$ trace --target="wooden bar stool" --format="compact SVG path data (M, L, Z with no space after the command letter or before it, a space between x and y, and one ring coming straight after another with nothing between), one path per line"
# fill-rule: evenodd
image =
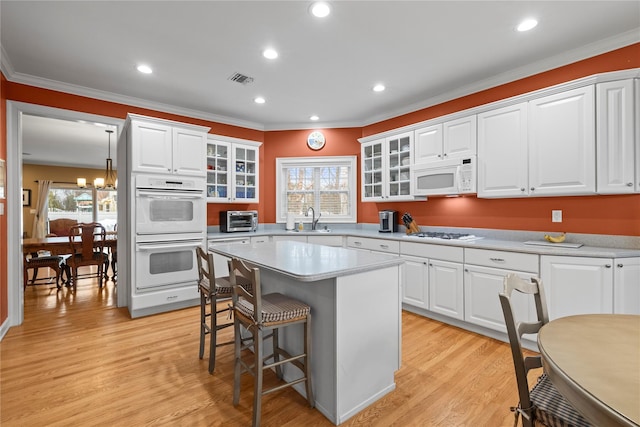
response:
M254 378L253 427L260 426L261 410L261 399L263 395L303 382L306 382L306 396L310 406L314 408L315 404L312 390L311 373L311 319L310 306L302 302L278 293L261 295L260 273L258 268L249 268L240 259L231 259L230 278L233 289L233 296L235 347L234 386L233 405L237 406L239 402L241 372L250 372ZM300 323L304 323L303 353L293 356L278 345L278 329ZM289 363L302 370L303 376L263 391L263 370L275 368L278 379L283 380L282 364ZM241 352L246 349L253 349L253 363L247 364L241 358ZM272 338L273 350L272 355L264 356L263 340ZM240 285L242 277L252 284L253 293ZM241 325L252 335L243 339L240 329ZM273 358L273 364L264 363Z
M213 373L215 366L216 347L233 344L233 340L220 343L217 342L217 331L224 329L233 325L233 321L218 324L217 314L228 312L231 320L232 311L231 306L226 307L218 310L217 303L226 300L231 300L232 294L232 287L229 280L229 276L221 277L215 277L214 263L212 254L207 252L198 246L196 249L199 276L198 283L198 289L200 293L200 341L199 358L203 360L206 334L210 336L209 357L209 373ZM241 280L241 285L251 289L250 284L247 280ZM210 285L214 282L214 286Z

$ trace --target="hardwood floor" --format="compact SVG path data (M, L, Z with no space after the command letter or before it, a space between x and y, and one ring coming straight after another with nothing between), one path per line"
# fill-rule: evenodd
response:
M198 307L132 320L126 309L115 308L115 287L111 281L100 291L95 280L79 281L77 292L65 288L57 292L54 285L29 286L25 293L25 320L22 326L11 328L0 344L1 426L79 426L98 425L121 426L161 425L182 426L247 426L251 424L252 398L252 377L244 374L239 407L232 406L232 346L219 347L215 373L208 375L206 359L198 360ZM348 426L513 426L513 416L509 410L518 400L511 356L507 344L409 313L403 312L402 368L396 373L396 390L341 425ZM290 388L263 397L263 426L329 426L334 425L316 410L308 408L304 398ZM222 339L231 338L232 328L228 328L220 335ZM265 379L265 383L277 381L274 376Z

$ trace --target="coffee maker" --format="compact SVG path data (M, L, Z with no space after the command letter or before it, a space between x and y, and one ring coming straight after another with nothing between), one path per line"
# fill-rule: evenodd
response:
M379 232L389 232L389 233L398 231L398 212L391 210L384 210L379 212Z

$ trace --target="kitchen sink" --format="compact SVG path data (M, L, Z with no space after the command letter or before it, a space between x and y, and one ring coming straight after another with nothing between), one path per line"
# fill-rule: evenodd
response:
M319 229L313 230L310 232L315 233L327 233L331 232L331 229L323 228L325 229Z

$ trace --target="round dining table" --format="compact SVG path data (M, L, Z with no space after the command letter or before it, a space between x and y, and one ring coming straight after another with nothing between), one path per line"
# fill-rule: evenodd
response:
M556 319L543 326L538 335L538 344L541 354L545 371L556 388L579 412L595 426L640 426L640 315L603 314L569 316Z

